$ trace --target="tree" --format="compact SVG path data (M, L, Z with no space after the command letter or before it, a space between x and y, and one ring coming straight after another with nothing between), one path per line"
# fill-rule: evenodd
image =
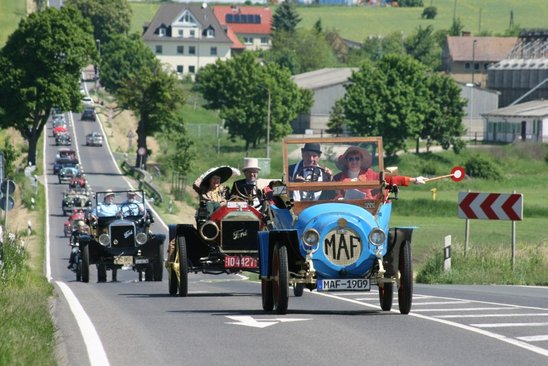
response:
M341 135L344 131L346 121L344 113L344 109L342 105L340 100L337 100L334 105L331 111L330 110L329 120L327 124L328 128L326 131L328 133L334 134L337 136Z
M251 52L245 52L240 55L225 61L219 60L202 68L196 76L195 88L203 95L207 102L206 108L219 110L221 118L225 120L225 126L228 130L231 138L240 137L245 141L245 149L248 150L250 146L256 147L257 143L266 136L268 122L270 122L270 138L274 141L286 136L292 131L290 122L296 118L299 112L303 112L309 109L312 104L312 96L310 91L302 90L291 80L291 76L287 69L282 68L275 63L259 64ZM270 121L267 119L269 108L268 101L270 98Z
M425 19L434 20L437 15L437 8L433 6L429 6L425 8L424 9L422 15L421 13L421 18Z
M369 36L363 43L360 52L362 59L366 58L373 61L379 61L384 55L393 54L405 54L403 34L400 32L394 32L384 36Z
M173 114L184 102L184 93L181 85L175 74L165 71L152 52L140 39L136 34L129 37L121 36L115 37L105 45L105 50L101 65L102 73L102 82L106 90L112 93L116 98L120 108L132 110L138 118L137 137L137 148L143 148L148 152L146 137L160 131L173 121ZM137 156L136 166L141 162Z
M419 26L415 32L405 40L404 44L407 54L431 68L433 70L439 70L441 66L441 49L436 42L436 38L434 36L433 27L430 25L425 28Z
M463 142L460 138L464 133L462 122L466 102L461 96L461 90L454 80L445 75L435 74L431 74L428 79L429 97L430 102L428 111L422 124L422 128L419 137L427 141L427 151L434 141L438 142L445 150L452 146L455 153L459 153L464 146Z
M449 29L449 35L452 36L461 36L464 28L464 26L461 21L460 18L454 18L451 26Z
M173 118L171 123L162 126L162 130L159 137L168 144L168 148L164 149L164 158L166 161L168 167L171 171L176 173L180 176L185 177L192 167L192 162L195 155L192 149L193 142L191 141L186 132L186 129L181 116L174 113Z
M272 31L277 32L282 31L280 32L294 33L296 29L297 25L301 20L301 18L298 14L295 7L295 2L288 0L283 2L276 10L272 18Z
M93 26L93 31L94 39L98 40L101 44L108 42L114 35L127 35L130 29L132 12L131 8L127 0L65 0L64 6L73 6L79 10L85 18L89 19Z
M356 135L378 135L383 136L383 143L388 156L393 155L399 150L405 150L406 146L405 142L409 138L416 138L421 130L421 124L425 118L425 113L428 109L428 98L427 77L426 68L417 61L407 56L396 55L392 54L383 57L377 64L367 61L362 64L358 71L353 73L345 87L346 93L341 102L348 124L348 128Z
M63 7L59 10L54 8L49 8L41 12L32 13L29 17L22 19L17 30L10 37L0 53L0 123L1 128L14 127L28 143L28 163L36 164L36 150L38 141L47 122L51 109L56 106L64 110L81 110L81 96L79 90L80 72L96 55L92 33L91 24L73 9Z

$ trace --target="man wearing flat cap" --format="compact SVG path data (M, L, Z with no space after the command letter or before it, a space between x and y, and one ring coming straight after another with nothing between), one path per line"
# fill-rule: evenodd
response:
M290 165L288 169L289 181L299 182L316 181L331 181L332 177L332 171L328 168L320 167L319 162L322 153L320 143L305 143L304 147L301 150L301 155L302 159L299 163ZM294 201L309 200L319 200L322 191L295 191L293 197Z

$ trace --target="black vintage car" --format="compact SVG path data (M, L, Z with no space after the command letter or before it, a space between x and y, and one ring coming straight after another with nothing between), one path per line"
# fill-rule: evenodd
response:
M82 113L81 118L82 122L86 120L95 122L96 120L96 113L94 108L92 107L86 107Z
M152 211L146 207L144 191L131 191L136 193L135 202L131 203L125 202L127 191L96 192L96 205L88 220L90 228L89 235L80 235L79 244L81 255L81 280L89 283L89 267L94 264L97 266L98 282L106 282L108 269L112 271L112 280L117 281L117 269L138 271L138 279L149 281L162 281L163 273L163 260L165 235L159 234L153 234L150 230L150 226L153 222ZM97 208L104 200L105 195L113 193L117 196L114 202L115 208L110 215L100 214L101 210Z
M62 203L62 207L63 215L67 215L75 210L81 210L85 212L89 212L92 207L92 196L91 192L84 189L77 190L75 189L71 189L64 192L63 197Z
M72 139L69 133L60 133L55 136L55 144L58 146L70 146L72 143Z

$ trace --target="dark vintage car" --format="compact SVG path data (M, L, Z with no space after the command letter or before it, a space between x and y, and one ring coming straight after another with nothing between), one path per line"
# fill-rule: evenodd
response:
M61 168L66 167L74 167L78 166L79 162L76 156L76 150L69 148L60 148L56 154L56 158L53 164L53 174L57 175L61 169Z
M89 212L92 207L92 192L85 190L79 190L71 189L63 193L62 206L63 215L66 215L76 210L85 212Z
M60 184L65 183L70 183L73 179L74 177L81 176L82 172L81 168L79 164L77 164L73 166L63 166L59 171L57 175L58 175L58 180Z
M169 235L170 239L166 264L169 282L168 288L170 295L188 296L188 273L228 274L246 271L258 273L258 233L266 228L266 216L248 202L235 196L224 205L208 201L201 201L196 214L196 225L186 224L169 225ZM227 166L209 169L204 180L208 181L207 177L212 174L221 176L221 181L228 179L233 173L240 174L236 169Z
M320 292L343 291L370 291L372 285L377 285L381 309L387 311L391 309L393 300L393 288L397 287L399 310L403 315L409 313L412 301L413 281L411 243L413 227L390 227L392 200L397 199L398 186L388 182L409 178L392 176L384 171L382 141L380 137L362 138L288 139L284 141L284 177L304 177L303 181L293 178L273 187L273 198L270 205L272 226L269 232L260 232L260 273L262 288L262 305L264 310L285 314L288 308L289 288L293 287L294 295L301 296L304 288ZM304 174L304 169L295 173L290 166L297 170L304 142L314 144L322 153L320 163L311 173ZM333 180L319 181L318 177L328 168L334 173L339 173ZM357 164L358 174L342 173L350 164Z
M55 144L58 146L70 146L72 143L72 139L69 133L60 133L55 136Z
M146 207L144 191L134 191L137 195L134 203L125 203L127 191L114 191L115 195L116 215L102 216L94 208L89 220L90 230L89 235L79 235L79 247L81 254L81 280L89 283L89 265L97 265L98 282L105 282L107 277L107 270L112 270L112 280L117 281L117 270L133 270L138 272L139 281L162 281L163 273L163 260L165 235L152 233L150 227L153 222L152 211ZM111 194L112 192L96 192L96 207L102 203L106 194Z
M91 121L95 122L96 120L96 113L94 108L92 107L86 107L82 113L81 116L81 120L84 121Z
M89 146L102 146L103 144L103 135L98 132L94 131L86 135L86 145Z

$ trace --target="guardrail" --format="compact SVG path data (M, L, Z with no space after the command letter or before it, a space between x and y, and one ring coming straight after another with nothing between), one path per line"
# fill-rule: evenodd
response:
M144 190L147 196L152 198L154 202L159 203L163 202L163 196L159 189L154 185L152 183L153 177L145 170L135 167L130 164L125 160L123 160L121 166L122 171L126 174L129 174L139 182L139 189Z

